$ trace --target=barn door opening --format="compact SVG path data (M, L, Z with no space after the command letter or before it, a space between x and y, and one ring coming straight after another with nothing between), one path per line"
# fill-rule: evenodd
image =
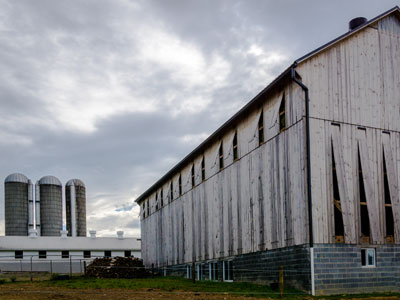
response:
M384 201L385 211L385 231L386 235L385 235L387 244L388 243L393 243L394 241L394 222L393 215L391 198L388 180L387 170L386 163L385 155L383 152L383 159L384 191L384 197L385 203Z
M332 168L333 190L333 195L334 217L334 228L336 243L344 243L344 225L343 220L342 209L340 199L340 197L338 181L336 169L335 157L334 153L333 144L332 145Z
M358 171L359 175L358 179L359 185L360 209L361 231L361 242L364 243L370 243L370 223L368 211L367 200L366 196L365 191L363 176L363 172L361 162L360 151L358 148Z

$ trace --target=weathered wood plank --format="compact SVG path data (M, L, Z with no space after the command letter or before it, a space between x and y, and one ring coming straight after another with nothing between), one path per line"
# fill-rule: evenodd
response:
M340 127L336 126L332 126L332 141L337 174L339 193L341 202L345 236L345 242L353 243L357 240L355 230L354 223L355 216L354 216L352 199L350 197L348 191L348 187L345 169L345 163L343 157L342 141L341 136Z
M374 197L375 193L373 178L373 173L370 166L370 161L374 159L368 152L368 146L366 138L366 132L363 130L359 130L358 135L359 151L361 163L363 174L363 180L365 191L366 200L368 209L368 213L370 225L370 230L371 238L373 243L383 243L383 235L382 237L379 215L379 208L377 198Z
M394 159L391 142L391 136L388 134L382 134L382 139L385 158L387 174L390 196L391 201L395 227L395 240L398 244L400 240L400 203L398 183L398 174L396 168L396 163Z

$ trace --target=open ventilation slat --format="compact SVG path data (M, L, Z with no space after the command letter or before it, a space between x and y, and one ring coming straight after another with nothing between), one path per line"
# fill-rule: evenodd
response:
M335 156L334 158L333 144L332 146L332 168L333 190L333 194L334 216L334 229L336 242L344 242L344 226L343 222L342 209L340 199L339 187L338 182L336 169Z
M388 181L388 180L385 155L383 155L383 164L384 186L384 200L385 222L385 232L386 242L391 243L395 242L394 241L394 221L392 207L391 196Z

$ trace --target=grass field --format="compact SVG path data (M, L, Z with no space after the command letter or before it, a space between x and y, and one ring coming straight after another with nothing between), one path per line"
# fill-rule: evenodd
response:
M190 280L177 277L164 277L141 279L104 279L80 277L69 280L63 280L43 281L39 283L44 286L56 286L66 288L80 289L85 288L92 288L96 289L103 288L108 289L113 288L137 290L158 290L170 292L175 292L179 291L188 292L215 293L225 293L233 295L260 296L279 297L279 291L273 290L268 286L249 283L232 283L224 282L202 281L197 281L194 283ZM304 293L300 291L291 289L284 291L288 294L304 295Z

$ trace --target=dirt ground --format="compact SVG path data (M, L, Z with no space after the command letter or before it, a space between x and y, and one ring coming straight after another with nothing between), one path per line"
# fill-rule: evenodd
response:
M150 289L138 291L134 291L125 289L71 289L55 287L39 287L34 284L26 283L10 285L11 284L0 285L0 300L19 300L23 299L34 300L46 300L50 299L55 300L61 299L84 300L95 299L128 300L132 299L136 300L156 300L160 299L175 300L187 300L191 299L200 300L260 300L269 298L249 297L221 294L186 292L173 292L159 291ZM400 298L396 297L372 297L368 300L395 300ZM343 300L359 300L362 298L347 298ZM303 298L310 300L314 298L306 296Z
M136 299L140 300L161 299L168 299L185 300L189 299L204 300L255 300L260 298L254 297L248 297L216 294L204 293L182 292L169 292L152 290L134 291L123 289L70 289L50 287L39 287L32 284L24 284L10 285L9 284L0 286L0 299L14 300L27 299L31 300L64 299L82 300L95 299L108 299L117 300Z

